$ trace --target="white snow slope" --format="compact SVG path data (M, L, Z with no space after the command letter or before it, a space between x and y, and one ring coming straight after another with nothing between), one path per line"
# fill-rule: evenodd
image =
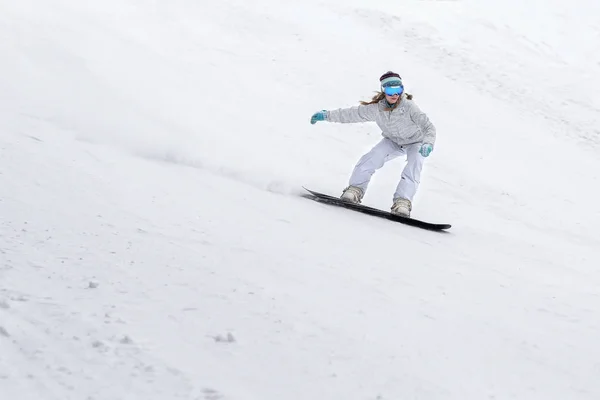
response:
M553 1L451 1L263 0L103 0L0 0L0 399L388 400L407 399L600 399L600 213L598 208L600 125L600 4L595 0ZM358 105L378 88L378 77L387 70L399 71L418 104L437 126L439 142L426 163L413 217L454 225L447 234L426 231L300 198L302 185L339 196L357 159L381 138L375 124L308 124L313 111ZM404 161L392 161L375 174L364 203L387 210Z

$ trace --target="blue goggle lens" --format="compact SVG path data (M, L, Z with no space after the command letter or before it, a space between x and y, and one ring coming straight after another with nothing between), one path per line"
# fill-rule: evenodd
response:
M403 93L403 86L384 86L384 90L385 94L390 96L395 95L399 95Z

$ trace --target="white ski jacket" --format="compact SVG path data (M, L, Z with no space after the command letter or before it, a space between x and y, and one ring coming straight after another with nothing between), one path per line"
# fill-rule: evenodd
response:
M376 122L379 127L382 131L382 136L386 137L393 141L399 145L407 145L417 143L428 143L434 146L436 138L436 129L427 116L413 101L406 98L406 94L402 94L400 104L395 108L390 111L384 99L377 103L366 105L361 105L343 109L331 110L327 111L327 121L332 122L341 123Z

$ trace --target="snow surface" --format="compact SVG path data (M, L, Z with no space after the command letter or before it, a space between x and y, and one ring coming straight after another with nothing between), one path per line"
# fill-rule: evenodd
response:
M103 0L1 0L0 11L0 399L388 400L407 399L600 399L600 212L598 208L600 128L600 5L596 0L466 1L253 0ZM395 69L438 128L438 143L426 164L413 216L454 225L448 233L434 233L301 199L301 185L336 195L343 189L355 161L381 138L375 125L308 124L310 115L317 110L351 106L373 94L380 74ZM403 164L395 159L375 175L364 203L387 209Z

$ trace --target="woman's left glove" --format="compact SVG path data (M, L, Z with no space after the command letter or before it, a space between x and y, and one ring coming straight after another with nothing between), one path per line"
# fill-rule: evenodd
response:
M432 151L433 150L433 146L432 145L428 143L424 143L421 147L419 151L422 156L424 157L428 157Z
M322 110L313 114L311 118L311 124L315 124L318 121L323 121L327 120L327 112L326 110Z

